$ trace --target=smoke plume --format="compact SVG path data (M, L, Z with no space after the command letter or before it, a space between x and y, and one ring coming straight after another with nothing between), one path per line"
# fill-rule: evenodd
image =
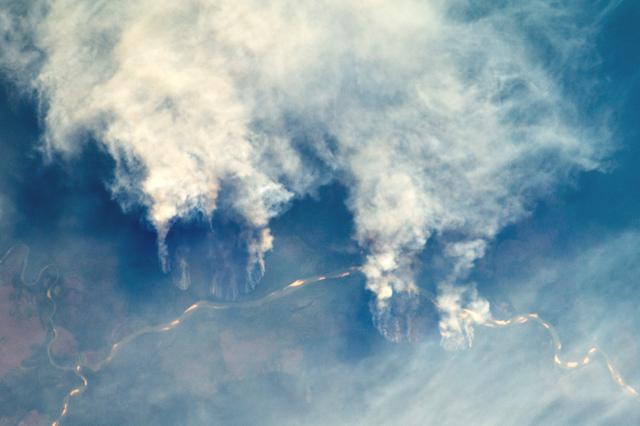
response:
M368 254L362 270L375 297L374 309L382 319L393 304L420 290L415 278L416 257L434 235L451 231L460 237L445 253L454 265L448 280L440 284L441 330L446 347L458 347L473 336L471 326L459 317L463 307L488 315L488 304L463 282L485 247L504 226L523 217L531 203L580 170L597 169L604 147L603 140L584 130L557 77L528 38L532 33L549 45L558 61L568 61L584 47L582 31L571 24L570 8L544 1L531 5L505 1L503 7L472 6L463 1L416 0L347 2L332 0L291 2L284 0L91 1L53 0L46 2L5 2L0 17L2 67L24 86L32 88L41 101L46 145L51 151L73 156L85 140L96 139L118 163L113 191L146 208L149 222L157 229L159 253L164 269L170 269L165 238L174 221L196 212L209 216L220 209L238 219L256 238L246 243L249 262L264 271L264 255L273 245L268 223L294 200L333 180L348 188L348 207L355 217L355 239ZM377 324L391 338L402 338L403 330L390 331L385 320ZM188 287L188 272L181 269L179 283Z

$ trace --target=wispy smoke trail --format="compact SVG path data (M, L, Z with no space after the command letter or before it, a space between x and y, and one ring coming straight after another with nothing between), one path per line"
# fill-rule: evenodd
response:
M349 2L328 0L318 2L197 0L179 2L53 0L46 3L10 3L1 14L0 30L11 33L2 66L29 81L42 100L49 149L72 155L88 134L101 141L118 163L113 190L148 208L148 218L157 230L160 258L168 269L166 237L173 221L198 211L210 216L218 208L238 218L259 237L247 244L250 262L264 270L264 253L272 247L268 221L283 211L290 201L333 179L349 189L348 206L355 216L355 239L368 252L364 269L368 288L376 294L377 324L389 338L400 339L407 331L389 325L386 312L419 288L413 277L416 257L434 233L453 231L461 240L446 253L455 263L450 279L440 285L441 326L446 346L458 346L473 334L460 317L461 309L470 304L488 312L488 306L470 289L457 286L498 230L524 215L530 202L576 171L597 168L604 143L578 127L576 113L519 28L543 33L563 61L582 48L581 34L570 22L568 11L543 1L534 6L507 5L499 10L474 11L468 3L414 0Z

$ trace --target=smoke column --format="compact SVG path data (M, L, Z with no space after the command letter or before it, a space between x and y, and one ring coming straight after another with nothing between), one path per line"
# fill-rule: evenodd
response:
M116 161L116 177L111 189L124 208L141 204L158 235L158 251L164 270L170 267L166 237L173 223L196 212L209 217L217 210L238 219L247 230L248 270L264 271L264 254L276 243L269 230L269 220L282 213L292 201L329 182L339 182L349 190L347 204L355 219L355 239L366 253L366 286L376 296L371 308L378 328L391 340L405 339L407 332L393 311L411 316L411 299L421 284L414 281L417 258L433 235L457 235L444 252L453 265L448 279L438 284L443 344L452 348L468 345L474 332L462 313L467 308L488 313L488 304L464 280L489 243L505 225L524 217L532 203L580 171L597 169L607 148L607 137L586 129L549 64L545 64L527 34L535 33L547 43L559 68L577 62L588 48L587 30L572 23L580 8L547 2L507 2L500 8L463 1L314 1L191 0L181 1L40 1L9 1L0 11L0 66L19 86L35 94L41 102L46 149L61 156L74 156L85 141L98 140ZM180 286L187 286L187 269L180 271Z

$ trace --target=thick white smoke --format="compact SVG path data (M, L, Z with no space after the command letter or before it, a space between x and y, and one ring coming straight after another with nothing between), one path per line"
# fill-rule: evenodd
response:
M376 310L385 312L396 293L411 294L419 289L413 278L415 258L434 233L454 231L461 239L446 252L456 266L449 280L441 285L442 333L455 347L473 332L459 318L465 304L488 315L488 306L471 290L456 287L502 226L524 216L528 203L573 172L597 167L601 145L573 125L572 110L551 75L537 60L517 28L559 18L564 13L541 1L537 7L509 5L472 19L465 2L417 1L254 1L250 0L114 1L54 0L33 6L30 13L13 6L13 16L20 16L20 37L14 37L12 55L4 57L4 67L30 77L44 104L47 142L51 149L71 154L88 134L103 143L119 164L115 190L124 191L148 208L149 219L158 231L160 257L166 260L165 238L172 221L198 210L209 216L219 206L221 189L228 195L224 206L263 237L249 244L251 261L264 267L263 253L272 247L268 224L293 199L328 181L337 179L349 189L348 206L355 216L357 242L369 252L364 267L368 288L376 294ZM325 165L322 173L308 166L308 156ZM402 331L385 332L393 339ZM564 32L568 44L575 34Z

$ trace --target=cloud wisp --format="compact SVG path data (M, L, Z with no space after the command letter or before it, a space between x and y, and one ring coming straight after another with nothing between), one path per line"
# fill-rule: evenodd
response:
M158 235L159 254L165 269L170 267L165 239L173 222L197 212L209 217L218 210L251 228L247 271L264 270L264 255L273 245L268 223L292 201L333 180L348 188L348 206L355 218L355 239L365 251L367 286L375 295L374 316L381 331L393 341L407 336L388 313L416 293L421 284L415 282L416 258L433 235L447 233L457 236L444 250L453 265L448 279L439 284L440 327L446 347L459 347L468 343L473 332L460 313L472 308L489 317L489 305L472 289L461 285L488 242L506 225L524 216L532 202L578 171L597 169L607 142L582 128L574 105L567 100L553 72L544 65L523 28L545 35L563 61L584 47L583 34L570 23L571 11L543 1L534 7L508 3L499 9L476 10L464 2L402 0L394 3L372 0L364 2L212 1L205 0L124 2L57 0L48 2L10 3L0 17L7 53L1 56L3 68L34 89L41 100L47 149L72 156L89 136L105 146L117 163L112 189L125 206L133 203L145 206Z

